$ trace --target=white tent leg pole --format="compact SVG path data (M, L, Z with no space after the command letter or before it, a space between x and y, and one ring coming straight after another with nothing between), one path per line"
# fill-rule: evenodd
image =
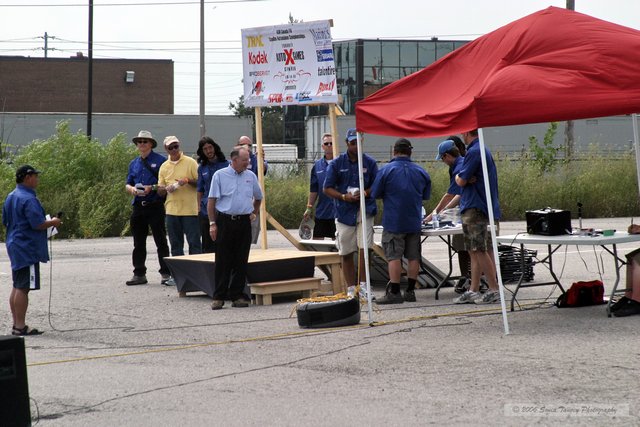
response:
M640 155L639 134L638 129L637 114L633 113L632 116L633 132L634 138L635 156L636 160L637 180L639 188L639 198L640 196Z
M505 301L504 286L502 280L499 259L499 255L496 237L496 232L495 221L493 211L491 189L489 185L489 180L483 133L482 129L478 129L481 158L484 180L484 184L486 191L486 197L492 240L493 251L497 277L499 288L499 292L501 303L501 308L505 335L510 334Z
M363 245L364 257L365 279L366 281L365 285L367 297L367 303L369 321L370 325L373 321L372 302L372 298L370 286L369 255L369 250L367 238L367 220L365 199L364 195L365 193L363 172L362 145L363 134L360 132L357 133L358 161L359 183L360 195L361 232ZM359 252L357 257L359 265ZM358 283L359 281L359 271L358 273Z

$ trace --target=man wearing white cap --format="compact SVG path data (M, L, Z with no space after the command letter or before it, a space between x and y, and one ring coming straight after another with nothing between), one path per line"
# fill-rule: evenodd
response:
M166 194L167 198L165 203L167 228L171 249L171 256L177 256L184 255L184 236L186 236L189 247L189 254L201 254L201 246L198 216L198 204L196 188L197 182L197 162L192 158L185 155L180 149L180 142L176 136L167 136L164 140L164 147L169 157L168 161L163 164L159 172L159 190L161 194ZM172 280L169 285L176 284Z
M138 150L139 156L130 162L125 188L127 192L133 196L130 223L134 246L132 257L133 268L133 278L126 282L127 286L142 285L148 283L146 275L146 258L147 254L146 245L147 238L150 228L157 248L157 254L160 267L161 283L166 284L170 279L170 272L163 258L169 256L169 248L166 236L164 202L166 198L158 193L158 176L161 165L166 162L166 158L152 150L158 145L150 132L142 129L137 136L132 139Z

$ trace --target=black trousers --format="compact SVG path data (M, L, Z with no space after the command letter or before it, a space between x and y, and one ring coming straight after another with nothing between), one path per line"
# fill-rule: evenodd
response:
M209 217L199 214L199 223L201 236L202 246L202 253L216 253L216 242L211 239L210 232Z
M165 222L165 211L163 202L159 202L155 204L144 206L135 203L130 219L130 223L134 244L132 259L134 270L134 275L139 276L145 275L147 270L145 264L147 255L146 242L150 227L156 245L161 274L171 274L163 258L169 256L169 247L167 242Z
M222 300L235 300L243 297L248 299L248 296L243 293L246 281L248 260L251 244L251 224L249 215L243 215L235 218L218 212L217 219L217 246L215 268L215 286L213 299Z

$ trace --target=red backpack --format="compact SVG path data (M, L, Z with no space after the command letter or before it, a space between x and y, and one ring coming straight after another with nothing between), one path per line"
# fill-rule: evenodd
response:
M573 283L569 289L558 298L555 305L560 308L569 307L577 307L602 304L604 303L604 288L603 283L599 280L592 280L594 281L582 282L582 281Z

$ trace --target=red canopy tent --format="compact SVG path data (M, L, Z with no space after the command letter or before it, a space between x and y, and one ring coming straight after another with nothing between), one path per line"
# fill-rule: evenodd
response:
M569 10L550 7L506 25L458 49L426 68L391 84L356 104L356 127L360 133L422 137L442 136L480 128L480 142L486 189L488 188L482 131L483 127L512 125L636 113L640 108L640 31L618 25ZM500 290L505 332L509 333L501 279ZM636 140L636 156L639 157L637 127L634 114L634 136ZM487 194L490 222L494 226L490 195ZM494 250L497 254L495 230L492 226Z
M361 132L385 135L402 135L408 137L426 137L441 136L477 128L598 117L640 112L640 31L560 8L550 7L508 24L458 49L426 68L389 85L356 104L356 127Z

